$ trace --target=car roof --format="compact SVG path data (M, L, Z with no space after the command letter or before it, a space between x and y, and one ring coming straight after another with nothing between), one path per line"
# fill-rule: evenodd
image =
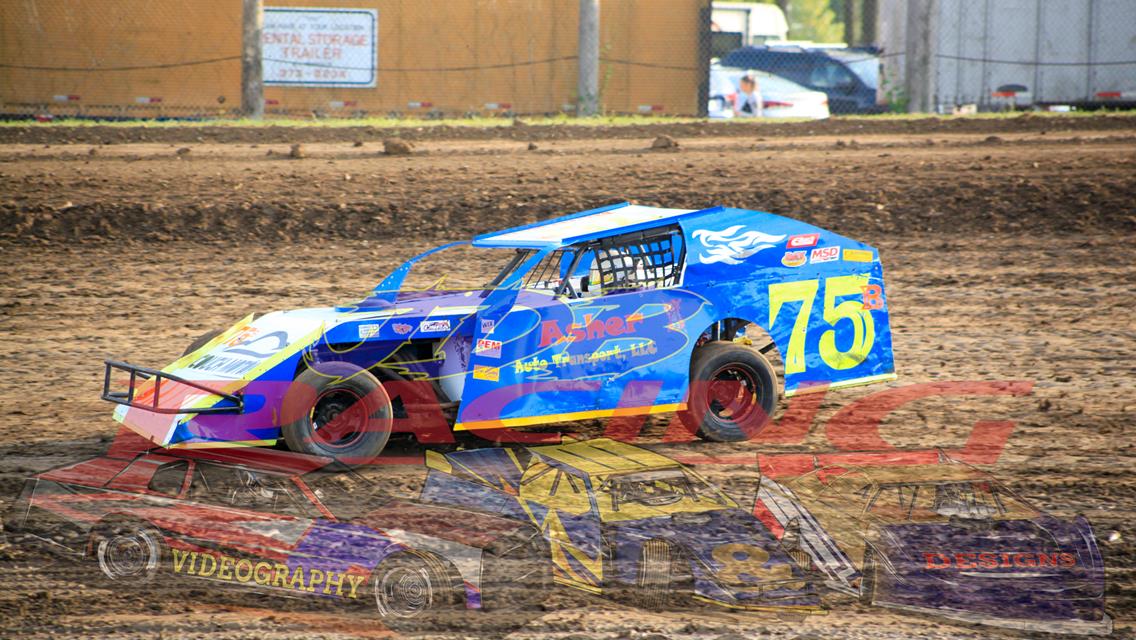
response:
M651 207L624 202L553 219L477 236L473 239L472 245L482 247L533 248L539 249L563 247L579 242L671 224L684 217L710 211L714 209L699 210Z
M711 95L715 94L715 90L723 88L723 83L728 83L731 90L736 90L735 84L743 75L752 74L759 82L763 95L769 92L775 92L824 93L811 90L804 86L769 71L750 69L743 67L729 67L719 66L711 68Z
M648 450L606 438L550 446L533 447L529 450L554 466L576 469L588 475L605 475L680 466L676 461Z

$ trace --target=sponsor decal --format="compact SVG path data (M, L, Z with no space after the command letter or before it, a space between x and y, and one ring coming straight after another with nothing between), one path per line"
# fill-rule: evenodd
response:
M784 239L786 235L773 235L754 230L743 230L744 225L735 225L720 231L701 229L693 231L691 235L702 247L697 256L698 261L702 264L726 263L732 265L738 265L745 259L765 249L771 248Z
M870 250L852 249L845 249L843 256L844 261L855 262L873 262L873 255Z
M491 319L480 319L481 332L486 335L490 334L494 331L495 327L495 321Z
M448 332L451 327L450 322L447 318L446 320L430 320L422 321L419 326L419 330L423 332Z
M477 380L482 380L495 382L499 381L500 373L499 368L479 365L475 365L473 372L473 378Z
M194 370L236 377L242 376L259 364L259 360L252 360L244 358L227 357L222 355L206 355L186 367Z
M801 234L789 236L786 245L786 249L798 249L812 247L816 245L819 239L819 233L812 233L808 234Z
M282 588L297 591L357 599L359 586L366 576L313 568L305 572L304 566L290 567L282 563L257 559L241 558L196 551L189 552L172 548L172 567L175 573L240 583L254 583L258 585Z
M501 357L502 341L486 339L478 339L475 348L475 354L481 355L486 357L497 358Z
M1077 563L1076 555L1069 553L1003 552L974 552L949 554L925 552L923 556L926 570L939 570L952 568L963 569L1028 568L1045 567L1073 568Z
M835 261L840 258L840 246L831 246L829 247L820 247L812 249L810 253L810 263L815 264Z
M799 267L806 263L806 251L787 251L782 257L781 262L784 266L791 267Z
M883 291L881 286L876 283L860 287L863 293L863 303L862 308L865 310L877 310L883 308L883 299L882 297Z
M367 339L379 334L381 327L379 324L363 324L359 326L359 339Z
M632 313L625 317L613 316L605 320L595 319L590 315L585 316L585 323L573 323L563 328L556 320L542 322L542 328L540 348L563 341L573 342L585 340L593 340L613 336L623 335L635 332L635 324L642 321L644 317L638 313Z
M395 333L399 335L405 335L411 332L413 328L412 326L404 323L394 323L392 327Z
M221 343L227 346L234 346L243 343L257 335L260 331L257 327L251 326L247 326L237 331L232 337Z

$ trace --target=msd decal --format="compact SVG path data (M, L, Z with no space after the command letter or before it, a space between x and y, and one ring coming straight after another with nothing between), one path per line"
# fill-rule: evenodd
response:
M801 234L789 236L786 245L786 249L801 249L815 246L819 239L819 233L811 233L809 234Z
M812 249L810 253L810 263L812 264L836 261L840 258L840 246L831 246L829 247L820 247Z

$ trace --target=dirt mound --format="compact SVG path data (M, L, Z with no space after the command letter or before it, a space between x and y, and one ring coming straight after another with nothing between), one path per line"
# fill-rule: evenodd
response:
M603 126L562 124L511 126L505 121L497 127L409 124L401 127L345 126L281 126L269 124L261 126L137 126L121 125L47 126L37 125L0 127L0 143L55 144L200 143L300 143L374 141L395 137L413 142L432 140L519 140L524 141L637 138L652 139L660 134L675 137L782 137L872 135L882 134L917 135L956 133L985 134L1004 132L1079 131L1110 131L1136 128L1136 115L1110 115L1075 117L1026 114L1004 118L945 118L941 117L864 119L860 118L781 123L774 121L672 122L666 121L634 125Z
M1001 131L995 144L983 133L938 138L888 135L755 142L730 138L680 137L681 153L652 153L650 136L625 141L600 139L542 144L537 151L509 141L420 143L412 156L394 157L346 143L303 143L299 159L283 144L266 152L260 145L196 144L191 153L175 154L175 145L134 144L79 149L18 145L0 156L0 244L197 240L264 242L343 239L459 238L624 200L646 204L700 208L720 204L782 213L855 237L927 233L951 234L1130 232L1136 229L1136 164L1131 135L1026 135ZM1017 120L961 121L1015 127ZM1112 122L1107 118L1071 119L1067 123Z

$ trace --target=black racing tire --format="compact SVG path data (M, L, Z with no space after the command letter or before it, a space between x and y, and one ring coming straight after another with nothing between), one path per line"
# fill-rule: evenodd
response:
M297 376L285 397L283 405L283 420L291 420L282 426L282 434L289 449L296 452L335 458L339 462L354 465L369 463L383 451L390 437L393 420L392 401L379 380L367 370L347 362L326 362L313 365Z
M437 629L459 629L460 618L464 608L464 598L460 588L460 582L453 577L444 562L432 554L406 551L387 556L372 572L368 592L384 625L395 631L413 631Z
M864 554L864 559L862 564L859 603L866 605L872 605L875 599L878 578L879 566L875 558L875 551L870 547L866 547Z
M159 531L147 523L128 520L117 520L102 523L92 531L91 553L104 577L110 581L136 585L148 583L160 572L168 556L168 551L163 537Z
M630 600L633 605L643 609L659 611L689 604L689 598L693 593L689 568L683 561L683 557L668 541L652 538L644 543L640 552L638 575L630 593Z
M215 329L204 333L192 341L185 349L182 354L183 357L188 355L196 351L222 333L223 329Z
M678 415L690 430L704 439L719 442L735 442L753 438L769 425L777 404L779 392L779 381L773 367L763 355L754 349L738 343L720 341L705 344L693 353L687 409Z

